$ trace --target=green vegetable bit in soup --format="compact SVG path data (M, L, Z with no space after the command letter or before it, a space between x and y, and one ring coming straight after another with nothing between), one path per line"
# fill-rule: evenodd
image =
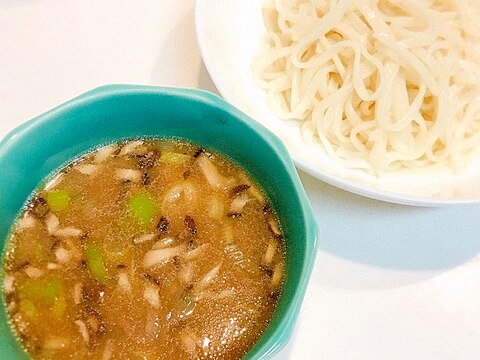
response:
M103 147L78 160L58 173L31 199L16 224L6 251L3 288L4 298L14 331L32 358L40 359L238 359L248 352L268 325L274 311L284 278L284 245L282 231L275 214L261 190L243 170L222 156L186 142L148 139L124 142Z

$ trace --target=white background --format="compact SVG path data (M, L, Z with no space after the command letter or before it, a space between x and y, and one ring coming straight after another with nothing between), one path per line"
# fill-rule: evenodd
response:
M319 228L320 247L316 265L294 335L289 344L275 359L480 359L480 351L480 207L416 208L388 204L355 196L322 183L308 175L299 173L312 203ZM91 88L108 83L135 83L215 89L203 65L195 36L193 0L0 0L0 138L17 125Z

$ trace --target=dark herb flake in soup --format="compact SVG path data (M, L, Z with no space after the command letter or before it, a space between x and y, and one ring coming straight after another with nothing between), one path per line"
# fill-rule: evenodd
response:
M271 319L284 278L284 248L281 228L274 212L262 192L246 173L224 157L189 143L167 140L134 140L101 148L62 170L32 198L16 225L7 248L4 273L4 298L14 331L30 355L36 359L237 359L244 355L258 339Z

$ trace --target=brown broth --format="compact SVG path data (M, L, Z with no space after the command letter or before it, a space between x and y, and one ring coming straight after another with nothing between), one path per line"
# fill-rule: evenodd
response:
M107 146L87 155L64 169L33 197L15 226L5 256L4 298L13 328L28 353L36 359L239 359L253 346L267 326L273 314L284 277L284 245L279 224L264 195L247 174L229 160L188 143L169 140L137 140Z

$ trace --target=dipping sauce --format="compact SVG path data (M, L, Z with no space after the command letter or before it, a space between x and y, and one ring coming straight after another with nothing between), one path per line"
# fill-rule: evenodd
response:
M246 172L226 158L192 144L180 141L144 139L112 144L94 151L63 169L32 197L15 225L5 256L4 281L4 298L14 331L29 354L35 359L238 359L248 352L268 325L276 306L284 278L284 239L277 218L264 194Z

